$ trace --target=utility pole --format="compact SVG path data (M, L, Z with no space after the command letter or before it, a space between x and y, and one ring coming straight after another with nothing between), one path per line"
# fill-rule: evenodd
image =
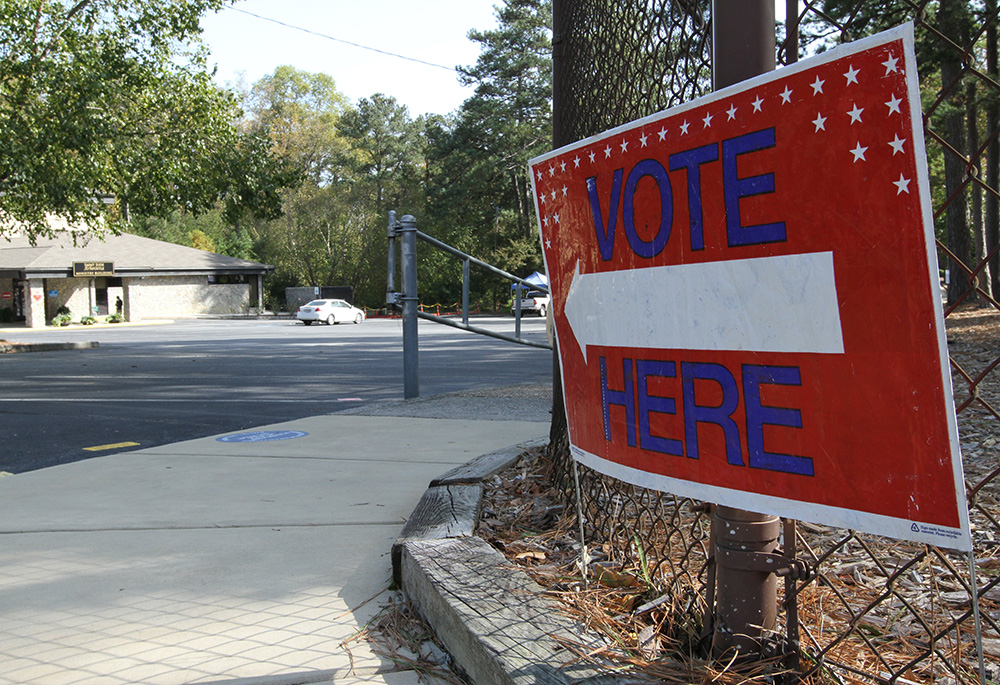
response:
M742 656L758 655L762 650L762 639L774 631L777 619L777 577L774 572L766 570L760 560L777 549L781 525L778 517L745 511L725 506L715 506L713 515L714 547L716 574L714 629L714 653L720 655L736 650ZM774 0L712 0L713 89L718 90L774 69L776 44Z

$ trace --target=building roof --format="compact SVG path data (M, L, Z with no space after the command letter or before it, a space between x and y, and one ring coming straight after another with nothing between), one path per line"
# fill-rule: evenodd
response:
M0 276L21 278L62 277L72 276L73 262L113 262L116 275L130 276L212 274L261 274L273 271L273 266L129 234L107 235L102 238L73 232L60 232L52 239L38 238L34 247L24 236L15 236L6 241L0 237Z

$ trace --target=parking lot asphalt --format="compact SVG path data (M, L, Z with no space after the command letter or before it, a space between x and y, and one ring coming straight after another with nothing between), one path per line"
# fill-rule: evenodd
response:
M0 354L0 472L18 473L119 452L141 449L380 403L403 397L402 338L399 320L371 319L360 325L306 326L288 319L255 320L179 320L174 323L33 329L1 328L0 338L48 351L31 354ZM551 352L524 347L424 322L420 326L420 394L439 394L551 378ZM544 340L544 320L534 317L521 323L526 336ZM480 317L476 324L513 332L512 317Z

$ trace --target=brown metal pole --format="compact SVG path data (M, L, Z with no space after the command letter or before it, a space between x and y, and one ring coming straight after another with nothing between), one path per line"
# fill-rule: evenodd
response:
M776 550L781 521L776 517L717 505L714 516L716 577L714 653L720 655L736 650L742 657L759 654L762 648L761 639L775 630L777 611L777 577L774 573L760 570L753 562L753 553L769 553ZM713 0L712 14L713 36L713 88L717 90L774 69L776 46L774 0Z
M774 0L713 0L712 24L713 28L713 88L717 90L774 69L776 44Z
M760 570L760 564L752 564L753 553L772 553L777 549L781 523L777 517L717 505L714 516L716 580L714 634L714 651L716 655L731 656L734 649L742 656L760 655L763 647L762 639L772 634L776 627L778 578L775 572Z
M553 52L553 148L558 148L572 142L569 132L569 119L571 112L565 95L569 86L570 73L566 61L566 32L570 29L569 0L553 0L552 7L553 36L552 40ZM558 344L553 335L552 378L552 391L553 397L549 452L550 458L556 458L558 450L564 449L568 452L568 428L562 389L561 371ZM553 316L553 309L550 305L547 314L548 318ZM563 454L567 459L567 464L573 458Z
M785 8L786 18L785 24L786 32L784 48L785 57L784 62L785 65L790 65L798 61L799 40L798 37L799 19L798 15L799 9L799 0L786 0Z
M552 40L553 54L553 80L552 84L553 92L553 147L557 148L572 142L568 124L571 113L565 96L569 86L568 82L570 74L566 60L566 33L570 27L570 16L568 0L552 0L552 12L553 34Z

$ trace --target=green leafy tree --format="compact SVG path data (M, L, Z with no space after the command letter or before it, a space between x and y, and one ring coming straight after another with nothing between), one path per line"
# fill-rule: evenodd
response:
M255 223L248 230L259 259L276 266L272 295L281 298L283 288L290 285L352 285L359 304L381 304L385 287L385 215L390 206L421 205L421 123L410 118L408 111L391 97L376 95L350 106L329 75L310 73L284 66L252 85L248 99L248 128L268 136L272 152L305 171L301 183L287 195L280 219Z
M306 174L306 179L316 185L326 184L339 179L339 162L344 152L344 147L337 133L337 124L348 105L347 98L337 90L333 77L323 73L310 73L287 65L277 67L273 73L262 78L252 86L248 99L248 109L251 115L250 129L266 134L276 155L290 162Z
M423 120L411 118L408 109L390 96L375 94L361 100L342 117L338 129L347 146L347 153L342 159L346 186L349 190L344 197L350 204L350 214L357 237L358 258L349 274L358 300L378 305L383 302L385 289L385 267L387 258L386 223L389 209L395 209L416 215L422 214L424 206L424 157Z
M374 205L370 208L377 214L383 214L393 207L418 201L418 189L421 178L419 172L423 161L421 137L423 122L411 118L407 108L392 97L381 94L375 94L368 98L361 99L356 107L346 112L340 121L339 130L350 148L344 165L353 172L353 179L367 190Z
M341 161L346 153L346 146L337 133L337 124L347 106L347 100L336 88L335 82L329 75L303 71L290 66L279 66L274 72L252 85L247 99L249 116L246 127L267 137L272 152L302 171L300 182L285 197L281 218L239 226L230 245L238 246L247 242L240 232L248 235L259 259L275 266L275 276L268 281L273 300L282 300L284 287L300 285L327 285L340 281L337 271L342 265L344 254L352 237L345 221L344 182Z
M178 209L168 217L145 216L133 217L129 232L145 237L201 249L206 249L203 245L210 244L214 247L209 251L219 251L215 248L222 240L224 235L229 231L229 227L222 217L222 212L217 209L195 215ZM195 244L194 236L200 236L201 244Z
M428 208L436 233L455 246L514 273L538 270L542 264L535 223L526 161L551 148L551 3L547 0L510 0L497 9L498 27L489 31L471 31L469 37L481 45L481 53L475 65L461 69L462 82L476 86L475 92L452 118L437 117L428 123ZM494 302L510 296L502 282L483 278L477 284L476 298Z
M341 184L333 184L322 187L305 184L288 197L285 214L269 226L263 247L285 282L294 285L355 285L354 276L364 257L363 232L350 211L351 204L348 199L340 196L346 190Z
M206 68L205 51L198 46L201 14L222 8L225 0L0 0L0 236L22 228L32 237L51 233L47 216L57 215L95 231L120 228L130 214L167 215L178 207L201 212L221 201L229 214L275 215L280 209L280 189L294 178L294 171L270 158L268 147L254 134L242 134L234 124L240 113L232 95L213 86Z

